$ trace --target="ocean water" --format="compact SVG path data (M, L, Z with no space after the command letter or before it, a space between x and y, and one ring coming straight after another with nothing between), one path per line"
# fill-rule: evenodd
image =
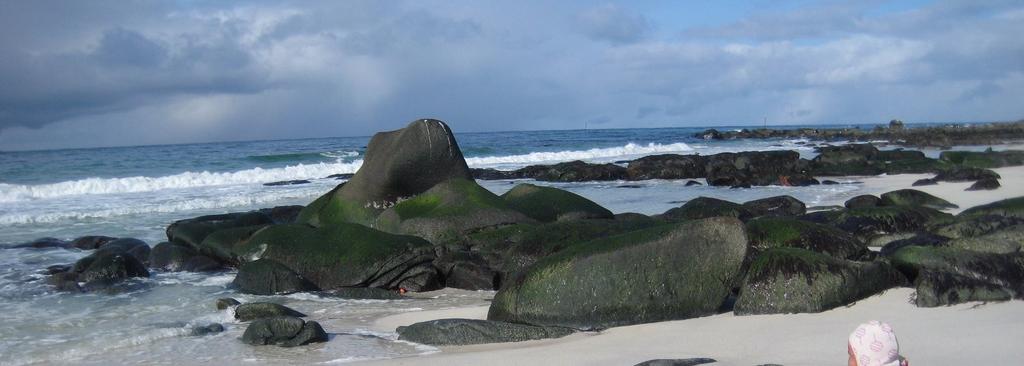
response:
M136 291L118 295L57 293L46 283L40 270L50 265L72 263L88 252L58 249L1 249L0 254L0 365L145 363L149 364L248 363L302 364L336 363L437 352L434 348L397 341L394 332L376 333L369 330L373 320L388 314L488 303L493 292L445 291L425 297L386 301L359 301L324 298L307 294L282 297L264 297L238 294L228 287L235 274L156 273L152 278L138 281ZM44 237L70 239L87 234L139 238L153 246L165 239L164 230L171 221L202 215L295 204L305 205L342 181L327 176L358 171L370 137L331 138L15 152L0 152L0 244L22 242ZM567 161L619 162L653 154L674 153L689 154L781 149L794 150L809 158L816 154L803 140L760 140L706 141L690 137L703 128L670 128L476 133L455 134L470 167L505 169ZM789 193L811 206L841 205L848 198L866 192L854 179L839 179L847 184L800 187L758 187L747 189L684 186L685 181L542 183L576 192L617 212L660 213L698 196L710 196L738 202ZM213 309L214 299L229 296L245 301L270 300L285 303L321 322L332 337L329 343L291 349L246 346L237 340L245 328L232 320L231 314ZM215 322L226 324L226 333L202 337L191 336L191 328ZM480 181L482 185L500 195L519 181ZM265 187L264 183L301 179L312 181L308 184Z

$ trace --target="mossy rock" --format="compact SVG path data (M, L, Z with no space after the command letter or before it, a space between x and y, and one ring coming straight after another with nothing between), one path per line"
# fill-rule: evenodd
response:
M401 202L381 213L376 222L376 228L390 233L414 235L427 239L435 244L442 245L459 241L465 234L492 227L533 222L530 218L508 206L501 198L471 180L453 179L438 184L425 192L407 200Z
M199 255L197 251L191 247L175 242L164 242L158 244L151 249L149 262L151 268L169 271L180 271L186 261L193 257Z
M465 245L475 252L483 254L493 268L500 272L501 278L505 278L532 265L542 258L572 246L598 239L664 224L663 222L652 220L594 220L561 221L536 225L521 224L503 227L471 234Z
M815 313L846 305L901 284L902 276L885 262L852 262L797 248L775 248L760 254L751 264L741 288L734 309L736 315L794 313Z
M998 179L1002 177L999 174L991 170L979 168L962 166L950 166L938 172L934 180L938 181L957 182L976 181L984 179Z
M1019 218L1024 219L1024 197L1016 197L995 202L988 204L970 208L960 213L957 217L968 217L988 215Z
M880 196L879 206L921 206L941 210L945 209L958 208L959 206L940 198L922 191L911 189L903 189L885 193Z
M832 225L840 229L854 234L862 238L878 235L913 232L923 230L930 222L951 218L951 215L931 208L911 206L887 206L883 207L860 208L843 211L832 220Z
M990 232L979 236L959 238L949 241L948 246L954 248L966 249L980 252L997 253L1006 254L1020 252L1024 249L1024 225L1015 225Z
M743 205L728 201L709 197L697 197L676 208L670 209L661 215L661 219L673 221L691 220L722 216L729 217L734 217L744 221L748 220L756 215L753 211Z
M539 186L531 184L519 184L500 197L512 208L532 218L542 222L550 222L558 220L577 219L610 219L615 216L610 211L588 199L571 192L555 188Z
M228 228L216 231L206 236L199 246L198 250L200 253L215 259L220 262L232 265L237 265L241 263L235 250L236 247L245 242L256 232L267 226L265 225L256 225L254 226L245 226Z
M953 239L973 237L981 236L992 232L1013 226L1024 224L1024 217L1018 217L980 214L978 215L960 215L944 220L940 220L928 225L927 230L937 235Z
M144 264L133 256L123 252L121 253L99 253L98 255L92 256L87 265L78 273L77 280L81 282L104 281L112 283L134 277L149 277L149 273Z
M329 337L320 324L314 321L304 321L300 318L289 316L276 317L259 319L250 324L241 337L242 342L251 345L279 345L283 347L293 347L312 343L327 342Z
M966 151L944 151L940 153L939 159L950 163L969 167L989 169L1010 166L1017 166L1024 165L1024 151L1016 151L1012 150L1002 151L993 151L989 150L984 152Z
M201 248L201 244L206 237L214 232L229 228L264 225L273 224L272 218L264 213L256 212L243 212L214 215L210 215L177 221L168 226L166 234L169 241L181 243L198 250Z
M735 218L718 217L656 227L622 234L570 247L543 259L513 279L496 294L488 314L488 319L517 323L591 329L695 317L714 314L726 300L740 272L747 250L747 241L743 224Z
M442 121L430 119L420 119L412 122L402 129L378 133L373 136L367 146L363 164L351 179L310 204L299 213L297 221L319 227L345 223L356 223L371 226L379 214L405 199L421 194L439 183L452 179L473 180L472 176L450 128Z
M884 169L887 174L914 174L933 173L947 168L949 164L943 161L929 158L923 158L923 153L921 159L909 159L889 160L885 161ZM875 159L884 159L881 155ZM918 151L911 151L915 153L921 153Z
M743 203L744 206L758 216L797 216L805 214L807 210L805 204L792 196L786 195L753 200Z
M236 276L232 283L242 293L265 295L288 294L298 292L319 291L318 287L281 263L268 259L262 259L246 263L240 267Z
M758 251L781 247L790 247L804 249L842 259L862 257L867 250L864 244L852 235L848 233L830 226L790 218L776 217L762 217L750 221L746 224L748 237L752 248Z
M986 253L948 247L925 247L911 246L899 250L891 258L893 265L920 285L923 281L932 283L927 287L933 288L934 295L924 294L931 297L945 300L937 302L942 305L951 304L949 296L941 296L949 288L956 288L958 292L969 291L976 291L983 294L993 292L996 287L1016 298L1020 298L1024 291L1024 253L1017 252L1008 254ZM970 296L956 295L962 301L972 301ZM931 279L924 277L930 273L938 278ZM943 281L951 282L944 285Z
M439 285L436 270L432 276L429 271L434 257L432 245L422 238L411 236L390 234L356 224L341 223L334 225L318 228L303 224L285 224L268 226L258 231L246 242L239 245L235 250L242 260L272 259L293 270L322 289L327 290L345 287L375 287L391 289L402 287L416 291L436 289ZM418 271L418 267L425 267L425 271Z
M400 340L436 346L465 345L493 343L516 342L532 340L563 337L573 333L572 329L560 327L553 327L537 326L473 319L439 319L416 323L408 326L401 326L396 329Z
M1007 289L996 284L971 278L943 272L923 271L915 281L916 292L913 300L918 307L932 307L952 305L972 301L981 301L985 302L996 301L1006 301L1014 298L1014 294Z

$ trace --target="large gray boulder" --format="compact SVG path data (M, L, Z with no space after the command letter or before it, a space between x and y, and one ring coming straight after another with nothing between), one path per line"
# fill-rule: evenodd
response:
M378 214L394 205L401 199L411 197L424 192L441 182L453 179L473 180L472 176L450 128L442 121L430 119L421 119L412 122L403 129L375 134L367 146L363 165L351 179L314 201L299 213L297 221L317 226L325 226L345 222L371 225Z
M488 319L518 323L591 329L676 319L683 319L713 314L720 308L730 294L747 252L747 240L743 224L735 218L718 217L662 226L631 232L573 246L543 259L505 285L496 295L489 310Z
M244 343L252 345L270 345L275 344L284 347L292 347L309 344L328 341L328 336L320 324L314 321L305 321L297 317L281 316L275 317L258 319L249 325L241 338Z

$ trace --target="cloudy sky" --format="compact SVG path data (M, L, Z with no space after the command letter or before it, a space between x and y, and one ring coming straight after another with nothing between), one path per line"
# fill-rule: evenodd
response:
M642 1L300 1L41 1L0 1L0 150L362 135L399 127L418 117L435 117L449 122L457 132L511 130L636 127L759 124L765 116L773 124L884 122L896 117L910 122L1015 120L1024 118L1024 5L1021 1Z

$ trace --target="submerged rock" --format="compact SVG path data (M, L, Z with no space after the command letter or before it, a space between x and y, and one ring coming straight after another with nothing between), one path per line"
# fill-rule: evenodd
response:
M8 248L33 248L37 249L54 248L68 248L71 244L63 240L58 239L49 237L41 238L29 242L17 244L11 246Z
M639 363L633 366L693 366L714 363L718 362L714 359L708 358L692 358L688 359L658 359L650 360Z
M241 304L239 301L233 298L221 298L216 300L215 307L219 310L224 310Z
M610 219L615 216L607 209L588 199L571 192L555 188L539 186L530 184L519 184L500 197L512 208L536 220L543 222L550 222L559 220L578 219Z
M295 185L308 184L312 183L308 180L289 180L285 181L278 181L266 183L262 184L265 186L278 186Z
M151 268L169 271L178 271L183 270L184 263L193 257L197 256L198 252L194 249L183 244L168 242L164 242L158 244L151 249L149 262Z
M232 283L240 292L259 295L291 294L296 292L319 291L318 287L284 265L276 261L268 259L261 259L246 263L239 267L238 273Z
M244 322L264 318L268 318L280 316L299 317L305 317L306 315L288 307L279 304L266 302L252 302L238 305L235 309L235 318Z
M71 243L72 247L84 250L93 250L97 249L105 244L109 242L117 239L117 238L106 236L83 236L75 239Z
M867 263L847 261L797 248L775 248L760 254L751 264L737 299L734 310L737 315L790 313L815 313L846 305L901 284L901 275L885 262L873 262Z
M298 221L316 226L328 226L339 223L356 223L371 225L380 213L394 205L401 199L414 196L424 192L441 182L453 179L473 180L472 176L451 130L444 122L431 119L421 119L412 122L403 129L375 134L367 146L363 164L359 170L350 180L312 202L299 214Z
M270 345L274 344L286 347L291 347L327 341L328 336L319 323L312 321L305 321L297 317L279 316L259 319L250 324L241 338L244 343L252 345Z
M494 321L471 319L438 319L400 327L396 330L401 340L430 345L466 345L490 343L515 342L551 338L559 338L573 333L573 329L561 327L537 326Z
M166 230L166 235L171 242L177 242L199 250L204 239L213 233L224 229L251 226L259 226L272 224L273 220L266 214L259 212L241 212L216 215L210 215L177 221L168 226Z
M730 293L747 251L747 242L743 223L733 218L719 217L656 227L622 234L575 246L545 258L507 283L494 297L487 319L519 323L589 329L694 317L712 314L721 306Z
M225 328L222 324L214 323L209 325L193 327L191 335L194 336L204 336L212 334L223 332Z

